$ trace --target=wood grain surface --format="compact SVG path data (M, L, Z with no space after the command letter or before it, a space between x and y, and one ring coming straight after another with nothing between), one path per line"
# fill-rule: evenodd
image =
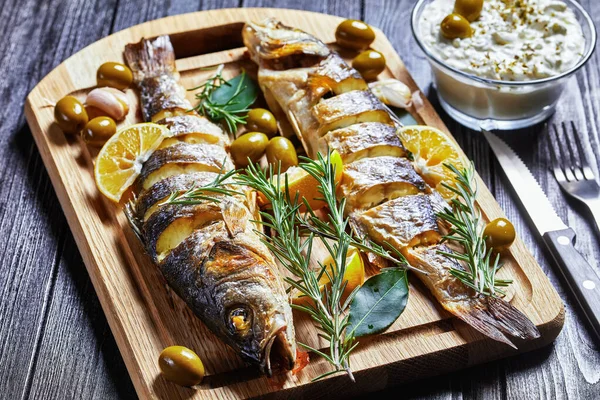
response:
M85 270L22 115L23 99L39 79L72 53L114 31L154 18L207 8L238 6L237 2L211 2L192 5L186 2L53 2L16 1L4 3L1 10L0 31L3 35L0 86L4 105L0 153L0 226L3 267L0 272L0 395L9 398L129 398L135 395ZM524 355L388 391L389 395L401 393L409 397L438 398L472 397L483 398L591 398L600 391L600 356L570 298L563 289L522 212L516 207L485 142L477 135L453 123L439 111L470 157L475 159L478 170L567 303L567 320L565 330L553 346ZM310 9L350 17L359 17L384 30L423 90L435 101L435 95L429 88L429 68L417 50L406 22L413 2L345 2L277 1L273 2L241 2L245 6L272 6ZM543 135L536 129L511 134L507 137L531 167L561 215L578 233L578 248L597 266L599 240L585 214L576 204L565 200L548 172ZM570 85L554 120L576 119L588 141L588 156L598 170L592 149L598 149L598 94L598 54ZM594 0L584 2L596 20L600 19L600 7Z

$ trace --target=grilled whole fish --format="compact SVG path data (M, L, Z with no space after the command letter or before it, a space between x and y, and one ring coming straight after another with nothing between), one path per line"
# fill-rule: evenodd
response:
M172 133L144 164L135 186L137 197L133 212L146 249L170 285L204 323L247 362L258 365L263 372L271 375L271 359L291 370L295 364L296 346L291 308L273 256L260 241L255 231L253 195L245 187L233 186L238 194L230 196L222 194L210 195L219 201L207 201L194 205L160 204L174 192L181 192L213 182L218 174L235 168L227 151L229 139L221 128L190 110L192 106L185 98L185 90L179 83L173 49L168 37L162 36L152 40L146 40L126 46L125 57L134 74L134 80L140 95L143 117L148 121L155 121L168 127Z
M243 29L243 38L251 57L259 65L258 80L269 106L287 117L310 157L315 158L318 152L325 154L330 148L341 153L344 163L344 175L337 195L346 198L346 211L353 229L380 244L389 243L406 255L409 263L428 274L417 274L444 308L482 333L496 340L514 346L506 335L527 339L539 337L539 333L531 321L514 307L502 299L480 296L449 273L450 268L463 268L455 260L439 253L443 231L436 214L444 199L431 188L415 170L396 134L397 127L384 106L369 90L364 80L335 53L319 40L305 33L286 26L272 18L260 23L248 23ZM371 255L370 260L378 260Z

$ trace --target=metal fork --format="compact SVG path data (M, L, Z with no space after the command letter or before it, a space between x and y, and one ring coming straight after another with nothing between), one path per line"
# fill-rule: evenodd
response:
M562 130L556 124L552 124L554 135L548 128L548 146L552 161L552 170L557 181L564 192L585 204L589 209L595 221L597 230L600 232L600 187L596 181L593 172L586 159L584 150L574 122L570 121L572 134L570 136L565 122L561 123Z

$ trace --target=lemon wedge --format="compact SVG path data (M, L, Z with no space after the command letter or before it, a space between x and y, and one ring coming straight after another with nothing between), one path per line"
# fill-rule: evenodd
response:
M407 126L400 129L398 133L402 142L407 150L411 152L413 157L415 168L427 183L434 188L447 200L453 198L455 194L441 184L445 183L451 186L455 184L454 174L443 164L449 164L453 165L460 170L466 167L467 163L459 146L445 133L435 128L427 126Z
M94 173L96 184L101 193L114 202L119 202L123 194L133 183L141 171L143 164L160 145L164 138L171 136L169 130L164 126L152 123L140 123L121 129L106 142L99 153L95 164Z

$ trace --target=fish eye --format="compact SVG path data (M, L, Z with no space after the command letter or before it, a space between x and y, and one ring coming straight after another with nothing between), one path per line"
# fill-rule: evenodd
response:
M251 314L247 308L243 307L236 307L229 312L229 318L230 326L233 332L243 335L247 333L251 329L252 318Z
M335 94L332 90L328 90L321 98L322 99L327 99L331 98L335 96Z

